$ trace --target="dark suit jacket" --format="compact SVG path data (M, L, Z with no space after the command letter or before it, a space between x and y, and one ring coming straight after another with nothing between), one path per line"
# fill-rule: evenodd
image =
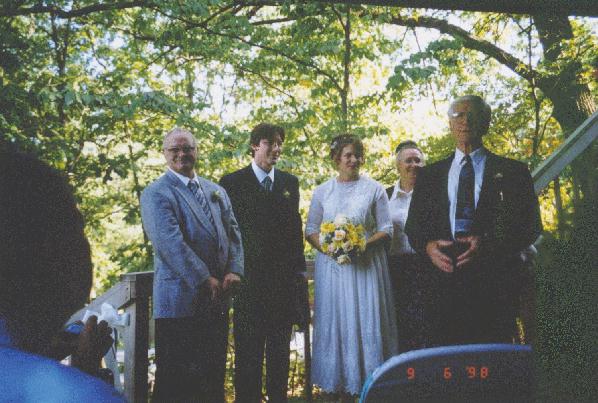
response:
M250 165L223 177L220 182L230 197L234 212L239 224L244 248L245 266L243 283L234 308L254 310L279 318L289 315L293 308L294 290L297 273L305 271L305 260L303 252L303 239L301 218L298 211L299 205L299 190L298 179L289 173L276 169L274 175L274 182L272 192L265 192Z
M516 254L534 242L540 234L542 229L537 198L534 193L533 184L528 168L525 164L488 152L484 174L483 183L474 217L472 233L481 236L487 251L494 257ZM413 247L421 254L425 254L425 247L428 241L439 239L452 239L449 216L448 181L448 174L454 155L448 158L423 168L418 175L406 225L406 231Z
M484 292L491 292L487 297L502 295L502 297L513 298L512 292L520 272L519 252L534 242L540 234L542 229L537 198L534 192L531 176L525 164L488 152L482 186L474 217L472 233L481 237L482 245L475 269L471 271L477 277ZM454 155L448 158L425 167L419 173L415 187L406 225L406 232L413 247L426 260L431 271L441 273L438 269L432 267L425 250L428 241L442 239L451 240L452 236L449 217L448 174Z

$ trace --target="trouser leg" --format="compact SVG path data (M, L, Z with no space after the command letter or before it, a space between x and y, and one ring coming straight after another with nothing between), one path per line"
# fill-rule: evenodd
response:
M193 401L196 381L199 376L196 357L194 353L198 335L195 333L193 323L194 318L168 318L168 319L155 319L156 378L153 398L153 402Z
M284 323L282 324L275 324L270 327L270 331L266 338L266 379L267 393L270 401L276 403L287 401L288 378L290 359L290 342L292 327L291 323Z
M210 312L202 318L200 329L200 338L201 342L198 346L198 361L200 364L201 379L197 380L200 387L200 401L208 403L224 403L224 384L226 365L226 352L228 340L228 311L223 306L222 309L216 309Z
M264 352L265 335L264 326L245 312L236 309L234 313L235 362L235 401L239 403L259 403L262 395L262 367Z

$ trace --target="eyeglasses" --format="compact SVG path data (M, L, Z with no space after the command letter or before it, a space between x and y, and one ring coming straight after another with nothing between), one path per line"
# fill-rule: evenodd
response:
M259 142L262 144L266 147L273 147L277 146L280 148L282 148L283 142L281 141L276 141L278 140L271 141L267 139L263 139Z
M195 150L195 147L186 146L182 147L172 147L165 150L173 154L177 154L182 151L185 154L187 154Z
M449 117L452 119L460 119L462 118L471 119L477 115L472 112L468 111L467 112L463 111L461 112L453 112L449 113Z

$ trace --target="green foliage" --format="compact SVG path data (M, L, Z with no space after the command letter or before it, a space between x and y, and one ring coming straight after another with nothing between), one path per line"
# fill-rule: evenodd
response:
M404 92L412 88L426 83L435 75L441 72L446 75L458 73L460 69L460 63L463 59L463 42L459 39L452 39L443 38L430 42L425 50L413 54L408 57L395 66L394 75L390 77L387 87L391 92L393 100L399 100L404 94Z
M396 9L325 3L285 1L278 6L248 6L220 0L153 0L145 6L101 11L69 18L43 13L0 18L0 129L3 142L37 154L69 176L87 223L87 232L93 246L98 292L110 285L120 273L151 268L151 247L144 238L139 217L139 193L165 169L160 151L162 136L175 125L190 128L198 138L198 172L213 180L248 163L248 131L259 121L281 122L288 130L281 167L300 176L302 191L301 212L306 214L312 189L336 173L327 156L330 139L343 130L363 137L367 150L364 172L388 185L396 180L391 149L403 139L418 138L430 162L443 158L453 149L443 114L448 99L469 91L484 95L494 107L494 121L486 142L491 149L530 162L534 167L560 144L562 138L547 96L481 53L470 50L461 37L420 30L391 31L389 23ZM526 62L528 18L490 14L451 13L415 10L405 11L418 20L432 16L462 23L473 34L497 44L506 43L512 52ZM572 21L574 37L561 42L565 50L557 64L541 61L536 37L530 50L534 66L541 74L559 74L572 57L582 66L583 79L589 82L589 64L596 58L595 36L583 20ZM410 119L420 99L430 99L431 115L443 124L432 129L424 122ZM73 3L52 1L53 6L67 10L97 3L85 0ZM350 64L345 63L345 31L350 20ZM31 2L18 2L24 7Z
M538 320L538 342L536 346L539 380L537 401L549 402L568 401L593 401L598 394L598 376L596 370L598 355L596 340L598 336L598 307L596 303L598 299L598 282L596 240L598 236L598 210L595 205L588 208L583 214L580 226L576 228L570 240L559 240L551 237L543 243L540 252L540 260L537 268Z
M98 295L117 281L122 272L152 270L151 246L143 235L139 211L139 193L163 172L162 136L175 125L190 128L198 139L198 172L212 181L249 163L248 144L249 130L260 121L281 122L288 131L280 167L300 176L302 217L306 216L313 188L335 174L335 167L328 158L328 143L340 131L349 131L363 137L366 149L365 173L389 186L396 180L392 151L402 139L418 139L430 164L453 152L454 145L448 133L445 112L449 100L469 92L483 95L493 107L493 122L485 143L491 150L537 165L560 145L564 137L555 103L564 99L572 114L579 111L579 104L562 90L581 85L589 87L592 97L598 95L598 86L592 75L592 65L598 58L594 21L570 18L572 37L561 37L548 50L542 47L534 19L526 16L429 11L287 0L276 6L250 6L228 0L151 0L145 6L101 11L65 19L49 12L0 18L0 144L36 153L69 177L86 221L86 232L92 245L95 270L94 289ZM596 215L572 220L573 205L580 197L571 168L561 175L562 214L556 212L552 188L540 195L545 227L551 233L541 248L537 274L539 307L539 341L537 345L541 401L590 401L596 394L597 331L596 292ZM422 25L427 17L458 25L477 42L475 51L462 33L452 35L429 28L404 28L392 23L394 15L406 15ZM2 10L46 4L65 10L110 3L84 0L73 2L3 2ZM488 53L488 43L497 46L518 60L515 68L507 68ZM350 64L345 64L345 29L350 18ZM546 57L547 51L561 50L554 59ZM526 70L535 72L534 80L522 75ZM422 106L431 111L421 115Z

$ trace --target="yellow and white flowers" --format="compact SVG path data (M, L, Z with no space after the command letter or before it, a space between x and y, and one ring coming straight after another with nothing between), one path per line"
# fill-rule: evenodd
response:
M364 252L366 244L365 231L362 225L352 223L348 217L342 214L338 214L333 221L326 221L321 224L319 238L322 250L332 258L339 264L346 264L351 263L352 259Z

